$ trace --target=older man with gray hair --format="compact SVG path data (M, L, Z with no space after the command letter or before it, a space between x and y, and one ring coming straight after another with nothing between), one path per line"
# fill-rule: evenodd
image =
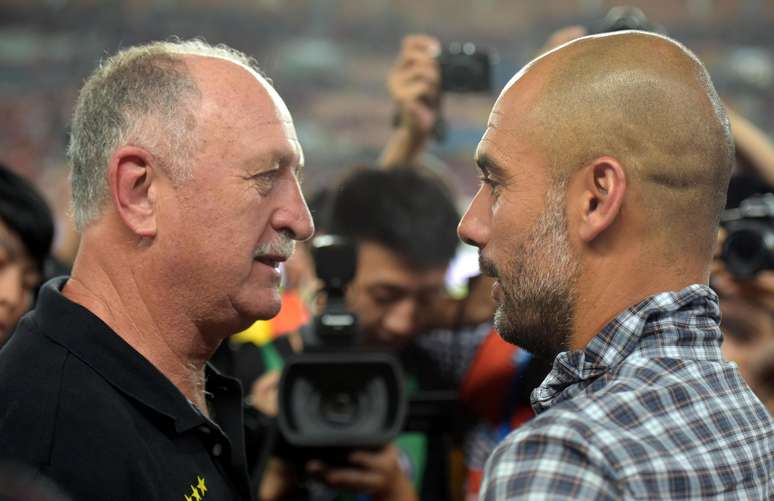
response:
M288 109L253 61L238 51L197 41L171 41L129 48L106 60L84 84L74 114L69 156L72 166L73 211L83 238L71 277L52 280L42 288L37 308L22 320L13 339L0 354L0 458L30 465L54 480L77 499L251 499L242 434L240 384L209 367L206 362L224 338L280 310L278 265L292 253L294 241L309 238L314 228L298 183L303 156Z

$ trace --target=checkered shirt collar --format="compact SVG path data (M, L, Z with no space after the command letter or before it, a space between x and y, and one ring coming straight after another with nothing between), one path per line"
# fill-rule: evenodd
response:
M614 369L635 351L644 356L651 357L665 356L677 358L721 359L720 346L723 337L718 327L720 320L720 314L717 294L706 285L694 284L678 292L665 292L651 296L622 312L610 322L589 342L584 350L562 352L556 357L551 371L540 386L534 389L531 396L532 406L537 414L543 412L560 402L573 397L601 375ZM677 316L680 324L700 327L699 329L687 330L678 327Z

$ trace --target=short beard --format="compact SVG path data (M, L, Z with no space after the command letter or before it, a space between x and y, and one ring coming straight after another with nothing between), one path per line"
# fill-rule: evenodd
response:
M482 270L495 272L499 279L502 299L495 312L495 326L503 339L524 349L542 358L553 359L558 353L568 350L573 327L578 267L569 244L566 218L564 208L565 183L559 183L546 194L545 209L525 239L514 249L511 259L498 270L489 262L482 259Z

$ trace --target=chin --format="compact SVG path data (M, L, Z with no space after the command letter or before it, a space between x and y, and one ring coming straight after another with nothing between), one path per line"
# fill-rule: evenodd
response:
M279 312L281 308L281 300L278 296L275 300L269 302L263 303L254 311L253 317L257 320L268 320L276 316Z
M260 291L253 292L243 301L236 302L234 305L242 318L250 319L250 325L257 320L268 320L274 317L279 313L281 306L281 296L278 289L261 289Z

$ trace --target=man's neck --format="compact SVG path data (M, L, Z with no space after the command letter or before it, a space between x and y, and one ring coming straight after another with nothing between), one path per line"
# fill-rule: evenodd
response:
M679 291L692 284L699 283L707 283L707 272L694 265L680 269L675 262L671 267L659 266L648 262L635 260L630 262L620 261L617 266L609 263L602 267L596 267L581 276L578 282L578 290L572 339L570 349L581 350L611 321L626 309L655 294L670 291ZM606 272L599 273L600 268Z
M178 389L207 416L204 369L206 362L217 347L217 343L210 347L194 324L181 315L158 309L162 302L146 301L145 298L164 297L165 292L150 289L151 280L143 280L141 289L132 270L132 264L122 260L110 260L114 262L121 262L121 271L112 266L107 266L96 257L88 256L79 256L74 265L72 275L63 289L64 296L92 312L171 381Z

